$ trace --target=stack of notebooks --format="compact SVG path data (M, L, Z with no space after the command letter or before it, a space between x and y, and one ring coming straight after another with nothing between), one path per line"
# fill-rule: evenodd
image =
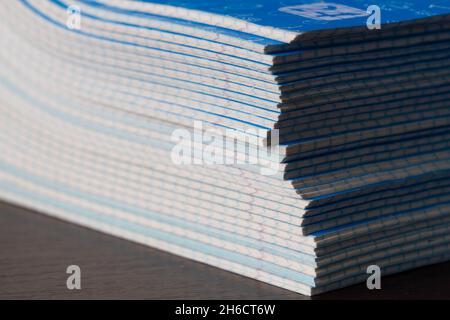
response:
M0 198L69 221L307 295L317 294L367 280L367 266L378 265L384 275L450 259L450 5L447 0L380 1L374 7L361 0L338 0L331 3L308 0L143 1L121 0L22 0L0 1Z

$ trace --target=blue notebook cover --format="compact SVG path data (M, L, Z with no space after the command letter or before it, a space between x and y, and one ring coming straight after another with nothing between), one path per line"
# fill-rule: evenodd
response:
M140 0L137 2L148 2L179 7L232 17L247 21L255 24L298 32L304 32L325 29L332 29L345 27L364 26L368 16L367 9L370 5L377 4L381 10L382 23L388 23L412 20L450 13L450 3L446 0L420 0L398 1L386 0L374 2L369 2L365 0L332 0L328 1L306 0L251 0L243 1L239 0L215 1L186 1Z

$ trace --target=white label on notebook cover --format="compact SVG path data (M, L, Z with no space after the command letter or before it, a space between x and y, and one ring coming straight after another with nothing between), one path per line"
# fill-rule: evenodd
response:
M312 19L317 20L324 20L328 21L333 20L339 20L367 16L367 12L359 9L344 5L334 3L318 2L317 3L305 4L300 5L283 7L279 9L279 11Z

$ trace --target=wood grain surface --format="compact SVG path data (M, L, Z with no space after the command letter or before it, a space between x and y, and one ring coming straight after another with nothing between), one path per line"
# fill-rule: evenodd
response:
M0 299L310 299L304 296L225 271L137 244L68 223L22 208L9 204L0 202ZM362 284L314 297L318 299L450 299L450 263L444 263L382 278L382 289L370 291ZM81 269L81 290L67 290L66 285L66 268L70 265L79 265Z

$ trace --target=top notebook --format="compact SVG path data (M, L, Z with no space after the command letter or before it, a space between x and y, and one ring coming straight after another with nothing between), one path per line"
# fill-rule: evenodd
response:
M441 15L450 13L450 4L448 0L416 0L402 1L382 0L371 3L364 0L335 0L328 1L306 0L229 0L225 1L212 0L208 1L142 0L111 0L106 2L101 1L84 1L88 3L104 7L109 5L115 9L132 11L136 14L144 13L164 16L202 24L235 30L283 42L290 42L297 36L306 32L340 28L365 26L368 18L373 11L368 8L372 5L377 5L381 10L381 24L407 21Z

